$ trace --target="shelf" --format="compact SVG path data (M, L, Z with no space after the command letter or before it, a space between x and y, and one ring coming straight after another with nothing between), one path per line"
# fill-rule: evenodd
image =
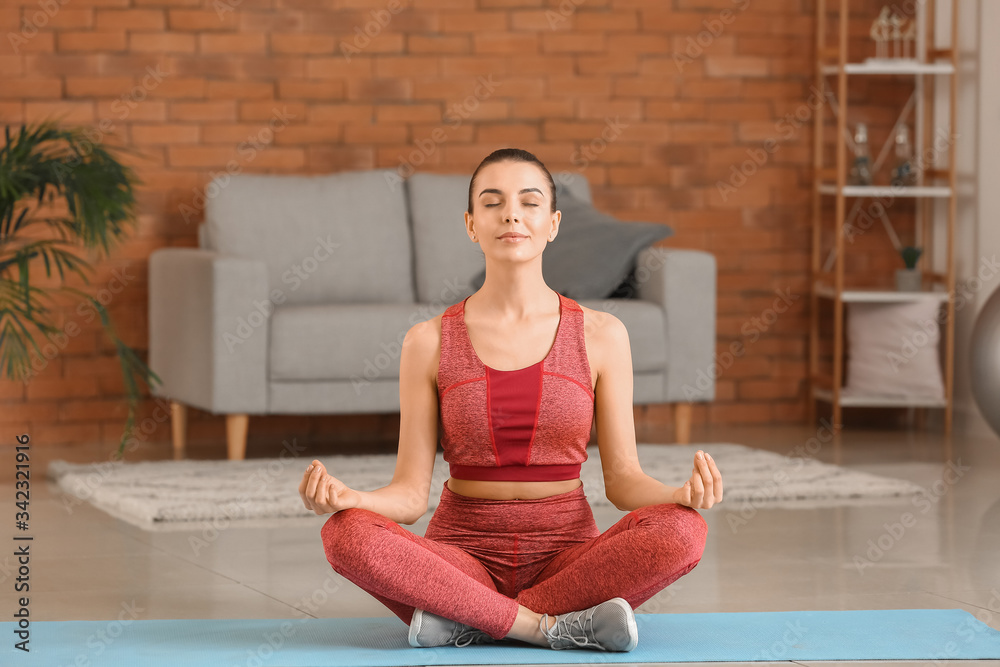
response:
M846 63L844 69L847 74L870 75L887 75L904 74L909 75L932 74L954 74L953 64L947 62L937 63L921 63L913 61L898 59L887 59L880 61L868 61L861 63ZM826 75L833 75L839 73L839 65L824 65L821 71Z
M842 188L845 197L875 197L882 196L905 197L951 197L952 189L947 186L867 186L847 185ZM820 184L818 189L821 194L828 195L836 195L837 191L836 184Z
M945 398L910 396L879 396L875 395L851 394L846 388L842 388L840 394L840 405L844 407L935 407L944 408L948 406ZM832 403L832 391L824 388L815 387L814 394L817 399Z
M843 302L889 303L898 302L909 302L927 300L935 300L943 303L948 301L948 293L944 291L936 292L927 291L913 292L905 292L890 290L864 289L846 289L840 293ZM816 283L815 288L817 295L831 299L835 298L835 291L832 286L820 283Z

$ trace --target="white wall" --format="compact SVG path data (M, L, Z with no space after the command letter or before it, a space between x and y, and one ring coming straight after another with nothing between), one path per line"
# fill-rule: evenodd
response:
M975 318L985 301L1000 284L1000 272L995 272L981 283L977 275L986 260L1000 259L1000 77L997 72L1000 61L1000 3L995 0L959 0L959 47L958 138L956 148L959 190L956 225L956 292L968 295L970 301L962 308L956 310L954 425L956 431L996 437L982 417L971 394L969 371L968 346ZM948 2L938 2L936 32L940 44L945 46L950 38L950 8ZM947 90L938 98L935 115L947 117ZM944 250L944 225L940 223L934 247ZM944 271L943 259L936 258L935 267Z

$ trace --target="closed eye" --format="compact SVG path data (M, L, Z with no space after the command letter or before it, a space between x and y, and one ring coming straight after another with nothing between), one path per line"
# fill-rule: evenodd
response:
M493 204L487 204L483 205L486 207L490 207L497 206L500 204L496 203L491 203ZM526 203L523 205L529 206L533 206L537 207L538 205L539 204L531 203Z

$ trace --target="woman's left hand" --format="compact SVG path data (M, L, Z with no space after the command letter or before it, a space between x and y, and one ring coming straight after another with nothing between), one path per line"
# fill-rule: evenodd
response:
M715 504L722 501L723 495L723 484L721 474L711 456L699 450L696 454L692 476L683 486L675 490L672 502L697 509L710 508ZM698 458L701 454L705 458Z

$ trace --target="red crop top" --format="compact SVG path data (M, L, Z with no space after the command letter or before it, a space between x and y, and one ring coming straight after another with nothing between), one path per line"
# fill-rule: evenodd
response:
M483 480L549 481L579 478L582 462L587 459L586 445L590 437L594 413L594 400L584 335L584 312L577 302L560 294L560 318L554 343L544 360L522 369L503 371L485 366L474 351L464 321L465 300L447 307L441 319L441 351L437 380L444 459L450 464L450 476L460 479Z

